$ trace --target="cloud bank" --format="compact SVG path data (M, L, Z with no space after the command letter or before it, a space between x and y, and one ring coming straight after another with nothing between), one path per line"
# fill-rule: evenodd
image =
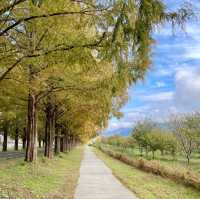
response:
M138 82L136 85L129 89L129 93L131 100L120 110L124 113L124 117L119 120L115 119L116 118L111 119L110 124L107 131L133 127L137 121L146 118L151 118L159 122L161 122L169 118L170 114L195 111L200 111L200 27L200 22L194 20L187 23L185 27L185 31L178 29L174 29L175 35L168 24L161 30L154 33L154 37L156 41L156 44L153 49L153 54L152 61L153 59L152 69L148 72L144 82ZM169 9L174 9L184 1L178 1L170 0L165 2L169 5ZM191 1L196 4L196 9L200 11L200 2L196 0Z

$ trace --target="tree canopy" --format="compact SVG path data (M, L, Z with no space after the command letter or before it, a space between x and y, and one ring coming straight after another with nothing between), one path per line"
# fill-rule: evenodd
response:
M127 0L104 1L54 0L6 0L0 2L0 86L1 98L0 108L2 120L7 122L7 118L17 121L24 120L15 128L24 129L22 137L26 137L27 142L26 149L26 161L34 161L37 157L37 139L45 139L45 155L51 158L53 154L53 142L57 146L66 142L74 140L85 141L96 135L107 126L108 121L111 116L121 117L120 108L128 100L127 93L128 88L138 80L143 79L146 72L151 66L151 49L154 42L152 35L153 30L166 22L181 25L192 16L192 12L186 5L175 12L168 12L164 2L160 0Z

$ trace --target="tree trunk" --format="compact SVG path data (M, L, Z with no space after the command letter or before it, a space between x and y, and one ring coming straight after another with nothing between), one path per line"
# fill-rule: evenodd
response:
M148 147L146 145L145 149L146 157L148 157Z
M152 151L153 159L155 159L155 151Z
M73 135L72 140L72 145L74 149L75 146L75 137Z
M16 128L15 135L15 146L14 147L17 152L18 149L19 135L19 130L20 129Z
M60 143L60 151L63 152L64 152L64 144L63 141L64 143L64 138L62 137L61 136Z
M48 137L48 133L49 129L48 131L49 125L47 123L47 119L45 122L45 144L44 142L45 146L44 155L45 156L47 157L48 153L48 146L47 146L49 142L48 140L49 138Z
M28 102L28 115L27 132L27 143L26 154L25 161L30 162L32 162L37 160L37 113L36 100L34 95L30 94L29 93Z
M42 146L42 140L40 139L38 140L39 146L40 149Z
M3 146L2 151L7 151L7 143L8 131L8 127L6 124L3 129Z
M72 150L73 146L73 136L70 136L70 150Z
M55 135L55 109L52 105L51 103L47 103L45 113L46 111L46 122L45 135L46 139L45 146L45 156L49 158L50 159L54 158L53 157L54 149L53 151L53 146Z
M71 142L69 134L67 137L67 151L70 151L71 149Z
M67 152L68 148L68 144L67 141L68 143L67 139L67 135L64 135L63 140L63 152Z
M140 156L143 156L143 147L140 145L139 144Z
M42 142L42 147L45 147L45 139L43 139Z
M73 143L73 147L76 147L76 138L74 136Z
M60 130L57 126L56 131L55 144L55 153L58 154L60 153L61 149L61 140L60 136L61 138Z
M38 140L38 144L39 148L42 148L42 139L40 137Z
M188 166L190 163L190 155L186 154L188 155L186 155L187 161Z
M27 132L26 134L26 129L25 126L23 130L24 132L24 133L22 141L23 143L22 148L25 149L26 147L26 140Z

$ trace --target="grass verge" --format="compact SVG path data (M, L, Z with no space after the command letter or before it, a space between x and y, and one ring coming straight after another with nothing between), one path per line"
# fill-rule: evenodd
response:
M79 175L79 169L83 154L83 147L78 147L67 154L62 154L56 157L52 160L49 160L43 157L39 157L37 163L26 163L22 160L24 159L7 160L0 162L0 198L3 199L10 198L29 199L72 199L76 185Z
M110 167L116 177L131 190L136 193L137 196L141 199L199 199L200 197L200 192L190 187L186 187L180 184L178 184L172 181L153 174L144 172L125 164L118 160L114 159L102 152L95 148L95 152L99 158L100 157L103 160L108 167Z
M153 160L151 152L150 154L149 152L147 157L145 154L142 157L143 159L157 161L161 164L165 166L169 166L174 168L185 169L189 170L195 174L196 175L200 174L200 153L193 153L191 157L190 163L189 166L186 159L183 155L183 154L178 153L174 156L167 154L162 155L159 151L156 151L155 153L155 157ZM118 152L122 152L127 155L135 159L141 159L141 155L138 149L136 148L128 148L116 146L109 145L105 145L109 148L114 150Z
M196 173L183 167L180 170L180 167L175 168L177 167L166 166L155 160L151 161L141 158L140 159L131 157L124 152L119 152L117 151L102 145L98 146L98 148L103 152L114 158L119 160L127 164L143 171L152 173L158 175L162 176L162 177L170 179L178 183L182 183L183 185L190 186L199 190L200 192L200 178L199 174Z

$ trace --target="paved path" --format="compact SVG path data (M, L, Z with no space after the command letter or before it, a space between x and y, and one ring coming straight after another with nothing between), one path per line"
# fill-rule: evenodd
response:
M80 176L78 184L76 190L75 195L75 199L137 199L135 195L123 186L112 174L111 170L94 154L88 146L85 151L84 159L83 159L80 170Z
M25 152L19 151L8 151L6 152L0 152L0 159L12 159L24 157Z

